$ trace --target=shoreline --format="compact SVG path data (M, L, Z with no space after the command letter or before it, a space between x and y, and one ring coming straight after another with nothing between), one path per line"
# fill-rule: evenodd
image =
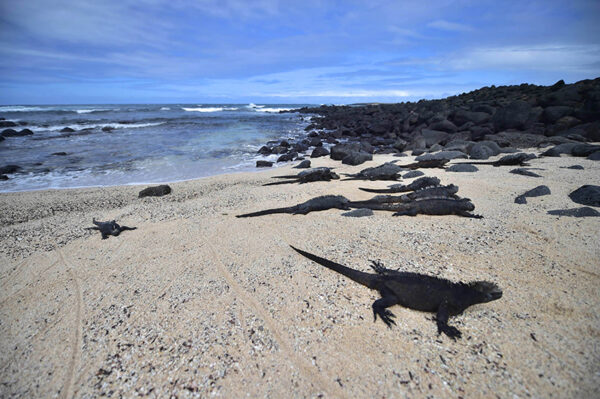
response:
M229 397L245 392L252 396L452 396L458 393L466 397L487 396L595 396L600 382L595 367L600 359L597 344L600 300L597 295L599 218L558 217L545 214L547 210L577 207L566 195L583 184L600 184L598 162L572 157L542 158L532 161L544 178L533 178L507 173L512 167L481 166L476 173L456 173L424 168L425 175L439 177L444 184L456 183L460 196L471 198L483 220L447 216L392 217L389 212L376 211L372 217L344 218L337 209L303 215L280 214L246 219L234 218L241 213L296 204L320 195L335 194L358 200L373 197L357 187L385 187L393 181L334 181L262 187L274 175L299 173L291 166L170 183L173 193L159 198L136 198L141 186L0 193L0 229L3 251L0 255L1 396L96 396L107 394L131 396L136 393L215 395ZM398 316L393 330L372 321L371 304L378 294L295 254L289 244L365 272L371 259L380 259L387 267L439 276L455 281L493 280L505 291L501 300L475 306L449 321L464 333L456 342L438 334L431 315L396 306L389 309ZM336 173L353 173L397 158L392 155L375 155L373 160L357 166L344 165L325 157L312 159L313 166L334 166ZM138 228L105 240L88 229L92 217ZM552 193L517 206L515 196L542 183L549 186ZM584 170L562 169L573 164L583 164ZM415 157L400 157L400 164L410 163Z

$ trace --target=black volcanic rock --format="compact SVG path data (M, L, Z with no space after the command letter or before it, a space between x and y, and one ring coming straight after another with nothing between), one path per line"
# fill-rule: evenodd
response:
M450 166L446 168L446 172L476 172L479 170L476 166L468 164L456 164Z
M570 193L569 196L573 202L579 203L579 204L591 206L600 207L600 186L592 185L585 185ZM0 173L2 173L1 169Z
M22 130L18 132L13 129L5 129L0 134L4 137L17 137L29 135L33 135L33 132L29 129L22 129Z
M551 193L550 189L546 186L544 185L540 185L516 197L514 202L518 204L526 204L527 202L526 198L529 197L536 197L541 196L550 195Z
M304 169L312 167L311 166L311 161L309 160L304 160L297 165L292 168Z
M316 147L312 152L310 156L311 158L315 158L329 155L330 153L327 149L321 146L322 147Z
M19 126L17 124L17 123L10 121L2 120L4 121L0 121L0 128L13 127Z
M158 185L160 186L155 186L146 188L140 191L138 195L139 199L140 198L151 196L163 196L171 193L172 190L171 190L170 186L166 185Z
M75 130L69 127L66 127L62 129L61 128L60 132L65 133L70 133L75 132Z
M496 131L501 131L507 129L517 129L524 130L528 121L531 110L531 104L521 100L512 101L509 105L498 110L492 119Z
M273 162L261 160L257 160L259 161L256 161L256 166L257 168L262 167L272 167L273 163Z
M373 159L373 158L372 154L367 153L363 152L352 152L342 159L342 163L344 164L351 165L359 165L365 162Z
M331 159L338 160L342 160L351 153L360 151L360 143L346 143L342 144L335 145L330 149L331 151L330 155Z
M0 167L0 174L11 174L16 172L22 169L21 166L9 164L11 165L6 165L2 167Z

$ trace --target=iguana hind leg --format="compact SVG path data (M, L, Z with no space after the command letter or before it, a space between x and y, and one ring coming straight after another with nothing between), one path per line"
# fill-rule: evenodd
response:
M394 271L393 270L386 268L381 261L377 260L378 261L372 260L371 263L371 268L378 274L384 275Z
M374 316L374 323L376 320L378 315L386 325L390 328L392 327L392 324L396 324L394 320L395 316L392 312L385 308L398 304L398 300L394 295L390 295L379 299L375 301L372 305L373 312Z

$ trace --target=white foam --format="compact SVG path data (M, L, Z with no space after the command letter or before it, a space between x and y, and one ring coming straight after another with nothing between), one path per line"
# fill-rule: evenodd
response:
M0 106L0 112L22 112L43 111L49 111L56 110L53 108L44 108L40 107L24 106Z
M185 111L192 112L204 112L208 113L226 111L231 111L238 110L238 108L236 107L209 107L189 108L183 107L181 108Z
M43 127L39 126L35 127L37 130L58 131L64 128L68 127L75 130L90 129L100 129L106 127L111 127L115 129L130 128L139 128L157 126L162 124L166 122L153 122L149 123L133 123L129 124L115 123L87 124L78 124L58 125L47 127Z
M260 109L256 109L256 111L260 112L273 113L277 113L281 111L289 111L297 109L298 108L264 108Z
M80 109L75 111L79 114L84 114L93 112L98 111L111 111L108 109Z
M160 110L163 111L167 111L171 109L172 108L166 107L161 107Z
M222 107L216 107L196 108L187 108L183 107L181 108L185 111L192 112L219 112L224 110L224 108Z
M252 109L263 108L266 106L262 105L257 105L253 103L251 103L246 106L246 107Z

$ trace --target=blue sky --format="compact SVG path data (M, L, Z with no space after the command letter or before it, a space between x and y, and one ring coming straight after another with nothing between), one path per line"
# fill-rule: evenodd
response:
M238 103L243 102L296 103L344 103L374 101L396 102L427 98L437 98L490 85L530 83L551 84L560 79L570 82L600 76L600 1L503 1L388 0L348 1L306 0L301 1L253 0L0 0L0 104L157 103Z

